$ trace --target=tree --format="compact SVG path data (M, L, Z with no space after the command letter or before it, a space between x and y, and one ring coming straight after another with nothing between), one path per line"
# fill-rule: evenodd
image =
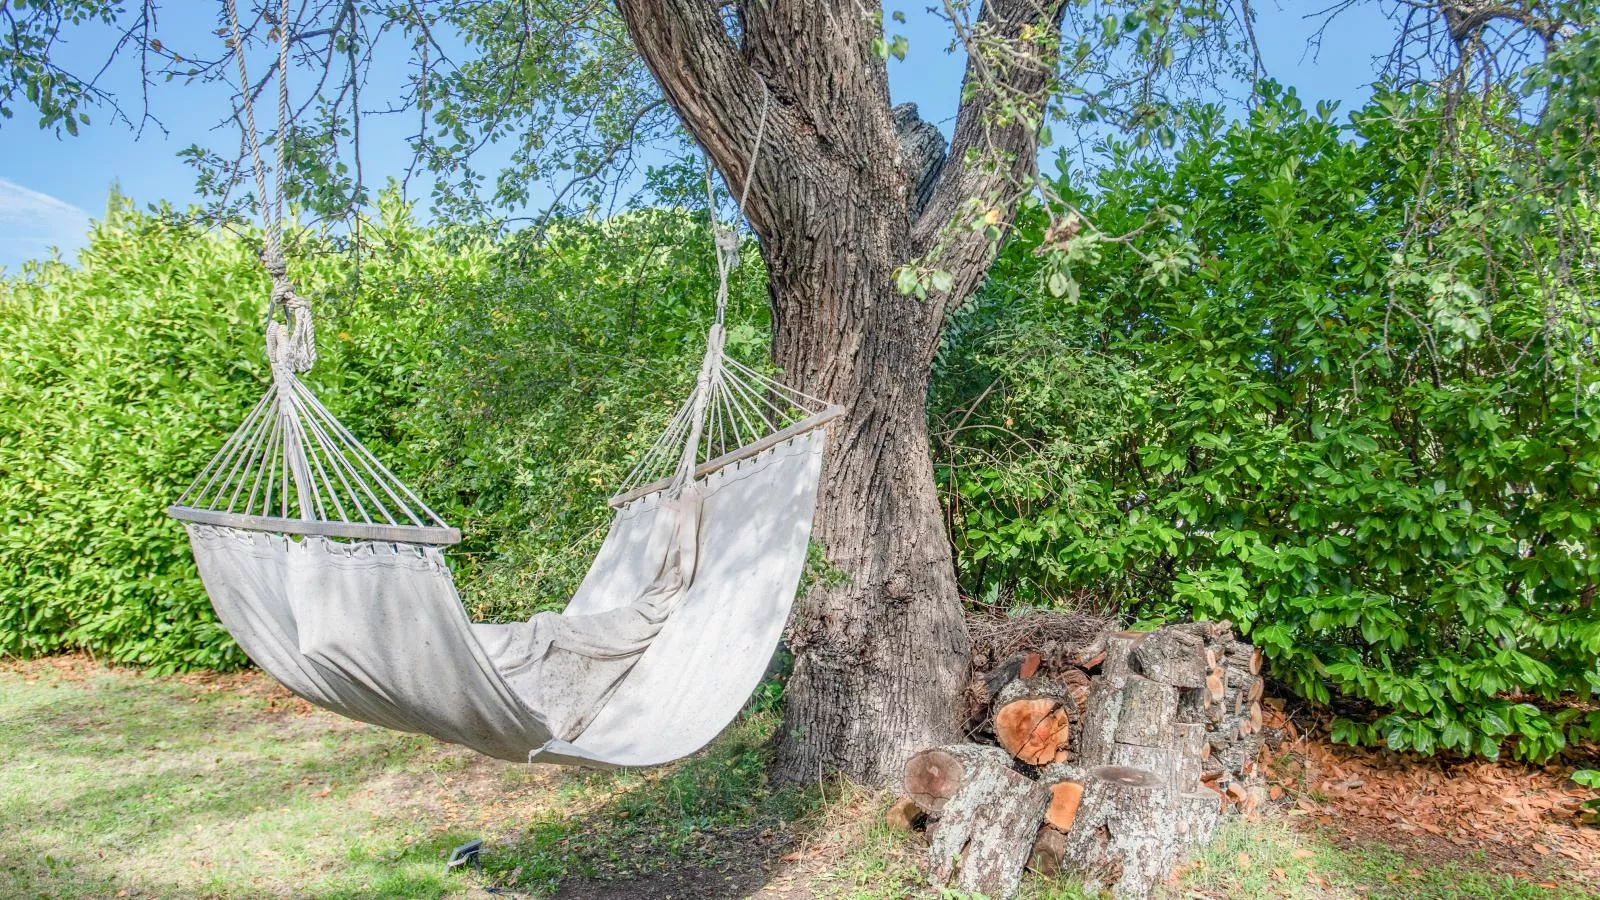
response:
M821 579L799 603L789 638L797 660L787 696L777 775L797 781L836 771L870 784L893 778L910 753L953 739L955 700L965 678L968 643L931 466L925 411L930 370L947 320L981 281L1020 204L1041 186L1034 169L1047 120L1066 116L1091 129L1114 126L1170 146L1181 121L1183 85L1258 71L1248 0L985 0L974 14L970 0L948 0L943 7L968 60L951 146L908 107L891 107L885 61L905 46L885 31L881 10L848 0L617 0L616 7L590 0L511 6L466 0L357 5L347 0L311 0L290 17L299 64L322 73L318 106L307 106L286 139L302 167L301 201L350 213L365 203L359 164L360 91L381 34L404 34L418 64L402 105L419 113L418 158L441 174L441 200L473 214L490 208L471 189L471 152L496 133L519 140L510 166L494 182L496 202L527 201L526 178L562 169L572 176L557 198L614 181L630 163L626 148L643 134L660 133L667 107L731 185L751 184L747 209L767 266L775 328L773 357L790 383L849 410L832 434L814 539L839 577ZM86 16L119 23L132 43L184 78L221 77L227 58L177 54L153 35L154 7L147 2L132 14L98 0L77 0L18 18L0 57L10 67L0 111L9 116L17 84L49 123L75 131L100 87L52 67L49 50L62 22ZM1504 21L1558 41L1575 4L1398 1L1397 14L1446 23L1449 39L1438 46L1451 60L1505 61L1482 37ZM211 184L224 196L239 178L226 160L195 151L196 160L224 173ZM457 51L438 32L456 28L475 57L456 64ZM565 131L548 127L574 108L589 115L586 125ZM356 167L344 169L338 142L354 131ZM278 26L270 2L252 32Z

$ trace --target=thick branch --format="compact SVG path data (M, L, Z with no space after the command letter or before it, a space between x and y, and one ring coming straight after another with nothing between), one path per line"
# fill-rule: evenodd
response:
M618 9L635 45L680 120L710 156L730 185L742 185L749 173L756 126L762 108L764 89L761 79L747 63L726 30L717 5L709 0L617 0ZM770 104L761 170L772 172L792 131L778 102ZM767 176L757 173L746 211L762 233L773 220L761 182Z
M913 248L927 266L952 273L955 283L944 299L947 303L959 302L977 286L986 271L993 245L982 229L968 228L975 217L1003 227L1012 222L1020 197L1036 174L1040 127L1046 107L1048 86L1055 64L1065 0L987 0L973 28L961 30L968 54L963 95L948 159L929 204L914 225Z

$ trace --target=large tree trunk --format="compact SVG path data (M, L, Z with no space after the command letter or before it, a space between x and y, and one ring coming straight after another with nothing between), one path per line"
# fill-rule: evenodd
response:
M776 320L774 353L777 364L805 390L845 405L850 412L831 430L814 539L838 574L814 584L801 599L788 638L796 663L788 688L778 775L791 780L815 779L820 772L841 771L870 784L896 777L911 753L956 739L956 699L965 680L969 647L932 470L924 413L932 349L929 306L893 289L894 249L844 227L828 243L770 239L767 250ZM871 208L899 199L860 197L856 208L821 214L837 227L854 219L904 222L905 212ZM818 284L819 276L835 279L834 284Z
M801 598L789 635L797 662L788 689L777 776L803 782L835 771L872 785L896 778L913 752L953 740L958 695L965 678L968 643L934 480L924 415L930 368L946 312L981 281L993 248L983 232L964 227L976 200L1002 225L1014 215L1017 184L1034 171L1038 135L1022 126L986 122L993 91L968 90L957 120L948 166L930 149L938 138L908 110L890 110L885 63L870 50L881 25L853 0L740 0L735 28L721 18L722 5L704 0L617 0L630 33L670 104L732 185L752 180L747 213L760 239L768 270L775 326L773 356L789 384L847 408L831 430L814 536L832 570ZM1015 60L982 66L1008 96L1040 96L1050 62L1048 42L1022 39L1057 28L1062 0L989 0L980 16L988 45L1013 40ZM907 263L951 273L953 288L922 299L899 294L894 271ZM753 153L764 97L771 97L760 156Z

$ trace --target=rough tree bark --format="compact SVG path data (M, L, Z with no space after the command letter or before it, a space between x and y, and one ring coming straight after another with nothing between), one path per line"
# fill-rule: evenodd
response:
M1015 185L1036 166L1037 134L1023 126L992 123L993 91L965 90L947 162L928 150L928 126L889 104L886 65L870 48L881 25L853 0L617 0L630 34L675 111L731 185L745 183L764 91L772 96L765 136L746 208L767 264L775 329L773 355L790 384L847 408L847 415L832 428L814 537L843 578L811 587L798 605L788 638L795 655L776 776L798 782L836 771L873 785L897 777L911 753L956 739L956 698L963 685L969 647L933 476L925 417L930 368L946 313L983 279L992 249L983 234L947 226L973 213L972 200L1003 226L1015 213ZM1012 97L1040 97L1053 61L1054 41L1021 41L1021 34L1058 34L1062 0L988 0L978 26L990 41L1010 41L1016 50L1005 65L988 64L989 79ZM901 295L893 286L896 268L919 260L953 275L954 288L923 300Z

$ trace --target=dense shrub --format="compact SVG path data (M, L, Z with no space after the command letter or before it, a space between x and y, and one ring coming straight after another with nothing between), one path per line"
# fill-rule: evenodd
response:
M473 564L456 569L471 610L479 618L523 618L532 611L562 607L587 570L611 516L606 501L691 389L713 313L716 278L708 228L678 212L642 210L597 223L564 225L537 242L513 239L498 251L484 278L444 285L436 329L437 367L405 417L408 455L431 462L419 480L425 496L454 502L440 511L463 527L467 542L453 558ZM735 271L728 315L728 351L755 365L764 357L768 317L764 279L757 264Z
M74 648L163 670L240 665L244 659L215 620L197 579L182 530L163 513L261 394L265 365L261 337L267 281L249 241L202 232L168 215L143 215L115 197L106 220L97 225L75 268L54 262L32 265L18 278L0 282L0 339L9 349L0 366L0 653L32 655ZM324 358L310 381L335 410L382 446L389 411L406 398L418 364L416 343L403 340L409 320L421 315L401 281L352 289L348 268L333 257L314 258L293 273L321 304ZM394 232L387 264L414 268L413 256L431 254L429 276L446 271L445 257L414 233ZM362 333L359 349L349 338Z
M563 604L601 537L609 489L692 376L711 311L712 272L704 230L669 212L629 215L603 225L565 224L543 244L442 244L437 233L417 227L402 205L386 197L360 269L314 245L298 248L292 273L318 309L321 359L308 380L330 408L467 536L454 561L475 613L492 618ZM245 661L208 608L180 527L163 513L261 393L266 375L260 336L267 284L250 240L203 231L116 202L74 267L46 262L0 284L0 339L10 350L0 362L0 654L31 655L77 649L162 670L234 667ZM752 353L764 315L760 276L746 276L735 291L732 332L737 351Z
M982 600L1015 594L1024 604L1091 598L1149 620L1188 615L1236 620L1268 654L1274 674L1307 698L1369 700L1382 717L1353 715L1337 724L1338 737L1413 750L1495 754L1506 741L1518 756L1542 759L1575 739L1600 735L1600 714L1581 709L1600 692L1600 605L1594 602L1600 567L1600 375L1552 343L1543 286L1533 272L1483 274L1494 241L1541 241L1540 231L1472 220L1473 204L1420 191L1442 128L1414 99L1383 95L1344 124L1276 93L1245 123L1226 127L1214 116L1168 165L1126 159L1100 176L1091 194L1068 192L1104 234L1124 234L1156 220L1124 243L1068 238L1067 270L1044 262L1048 214L1036 210L1004 257L983 302L961 322L943 356L934 412L966 588ZM1408 255L1397 242L1409 203L1446 201L1461 210ZM1512 188L1489 180L1472 188L1483 193ZM1053 241L1075 227L1058 216Z

